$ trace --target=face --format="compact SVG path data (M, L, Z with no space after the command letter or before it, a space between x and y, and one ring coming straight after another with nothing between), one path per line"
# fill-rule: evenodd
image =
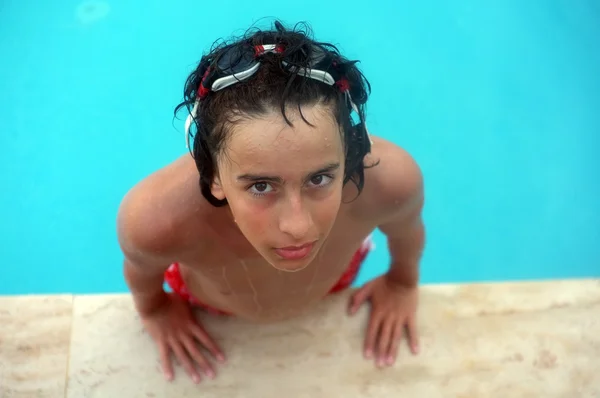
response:
M286 124L280 112L274 111L267 117L245 121L235 126L228 135L224 151L217 159L218 175L212 187L212 194L219 199L227 199L230 209L239 228L256 250L275 268L291 272L301 270L313 260L332 228L341 204L344 170L344 151L339 127L328 109L320 105L301 108L304 117L312 126L303 121L299 114L287 113L293 127Z

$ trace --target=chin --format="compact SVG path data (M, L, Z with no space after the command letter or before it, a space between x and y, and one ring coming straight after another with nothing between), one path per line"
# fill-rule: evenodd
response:
M297 260L292 261L284 260L277 260L273 261L267 261L276 269L285 272L289 272L291 273L301 271L307 267L310 263L310 260L306 261L306 260L301 261Z
M300 259L292 260L283 259L275 255L271 255L265 258L270 265L276 269L285 272L292 272L290 273L301 271L310 265L313 260L315 259L317 251L315 251L304 258Z

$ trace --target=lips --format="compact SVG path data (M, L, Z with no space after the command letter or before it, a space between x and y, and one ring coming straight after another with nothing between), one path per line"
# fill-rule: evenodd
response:
M290 246L282 248L276 248L275 251L278 255L284 259L289 260L298 260L303 258L307 256L311 252L315 242L311 242L300 246Z

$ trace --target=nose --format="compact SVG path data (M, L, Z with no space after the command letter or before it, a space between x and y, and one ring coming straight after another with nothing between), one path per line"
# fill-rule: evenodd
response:
M286 201L280 214L279 221L279 227L282 232L290 236L294 239L299 241L306 237L310 230L313 224L311 215L306 205L302 203L302 199L299 195L290 198Z

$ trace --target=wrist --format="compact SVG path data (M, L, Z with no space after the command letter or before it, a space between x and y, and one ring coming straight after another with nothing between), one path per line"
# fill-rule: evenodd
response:
M391 284L408 288L413 288L418 286L419 279L418 266L410 266L402 265L397 263L393 263L390 268L386 275L387 279Z
M164 276L164 271L156 272L148 272L147 267L139 266L134 265L131 261L125 259L124 266L124 276L133 298L134 304L136 309L140 315L145 315L152 312L164 304L168 299L168 294L163 290Z
M152 293L134 293L133 296L134 304L137 311L142 317L147 316L153 313L167 302L169 298L168 294L162 289Z

